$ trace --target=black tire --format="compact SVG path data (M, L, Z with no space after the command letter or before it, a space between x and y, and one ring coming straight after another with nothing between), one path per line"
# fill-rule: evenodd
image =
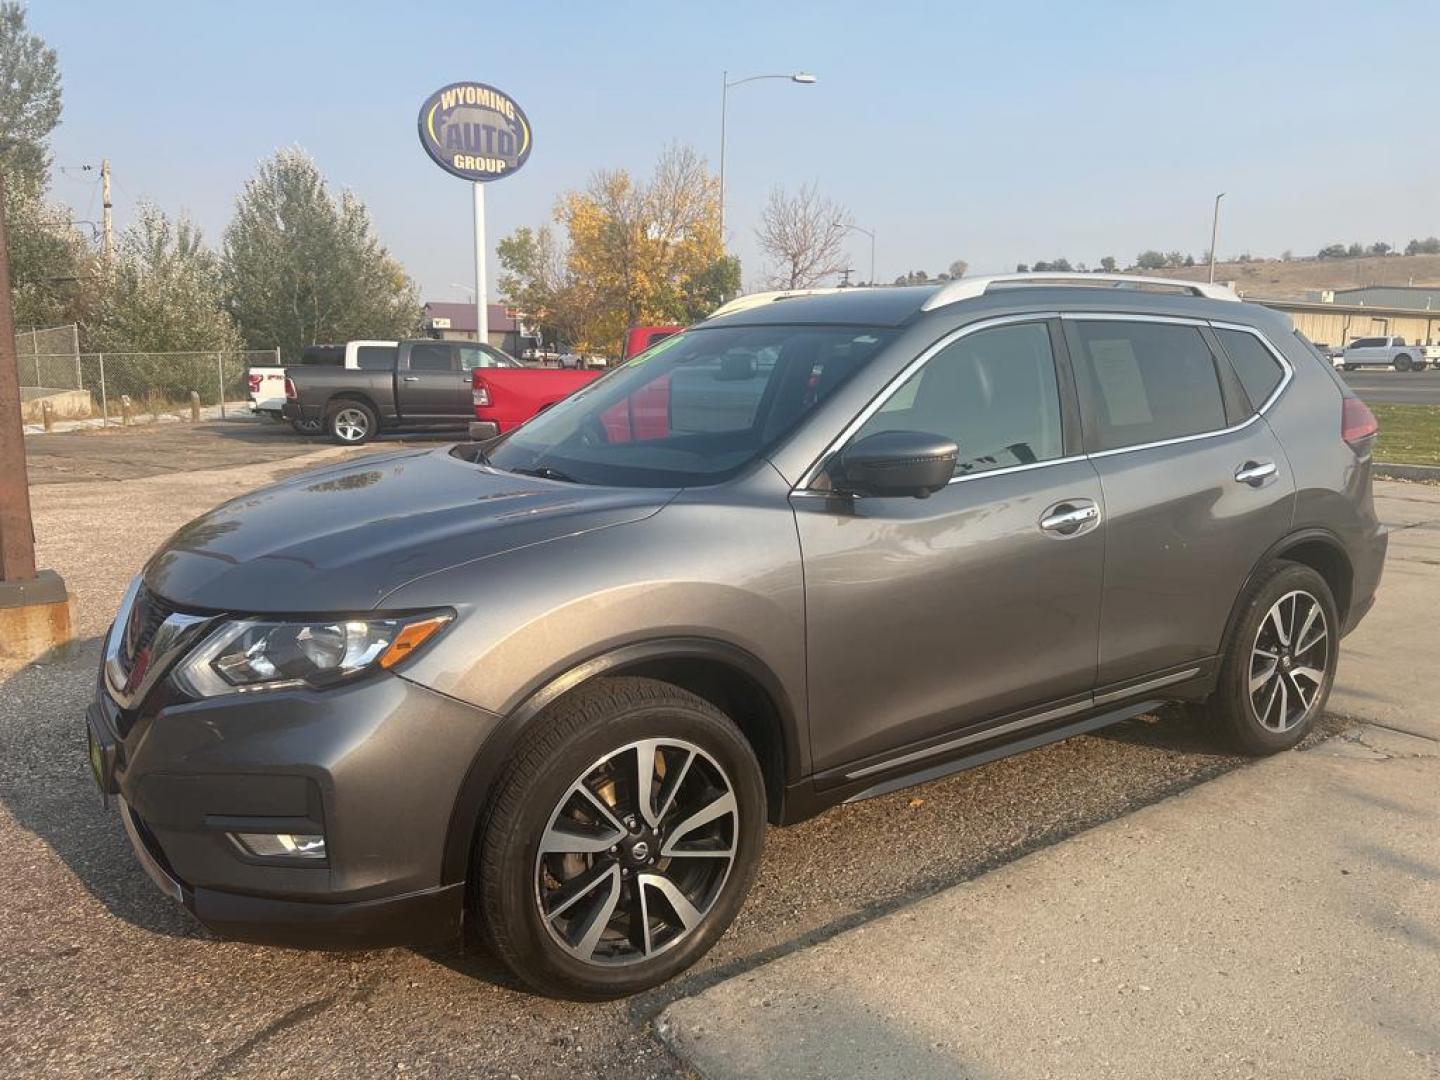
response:
M325 430L336 443L349 446L361 445L370 441L377 433L378 419L374 410L365 402L352 399L342 399L329 404L325 420Z
M493 951L520 979L543 994L580 1000L603 1000L629 995L662 983L690 966L710 949L733 920L750 888L763 844L767 802L761 770L747 741L733 722L706 701L672 685L643 677L597 679L564 697L539 717L500 775L477 842L471 881L471 911ZM557 835L553 826L572 804L578 785L601 769L614 768L607 806L621 814L627 770L613 761L640 764L637 740L678 740L701 750L675 772L679 792L661 805L689 818L696 804L682 793L699 784L701 804L712 797L712 765L730 788L737 811L717 826L735 854L725 869L711 870L720 860L712 858L661 858L654 868L621 869L633 864L635 831L616 847L583 855L542 855L542 837ZM673 872L679 880L689 869L712 876L707 900L691 909L693 926L678 927L680 909L639 884ZM573 917L581 926L567 946L554 909L599 911L608 896L619 895L611 904L606 938L583 960L584 929L599 922L595 915ZM607 885L570 892L581 899L570 908L550 899L564 893L558 886L545 896L546 882L576 883L588 876L618 883L616 894ZM667 843L692 833L666 835L662 830L675 819L663 817L650 836L655 857ZM665 799L664 761L678 758L651 757L655 799ZM640 910L670 914L644 920L644 944L649 950L652 925L659 920L654 953L639 950ZM561 878L543 858L576 868ZM596 814L595 829L611 830ZM648 908L639 908L641 896L650 898Z
M1233 747L1246 754L1261 756L1292 748L1306 736L1323 710L1333 683L1338 649L1339 623L1334 597L1323 576L1306 565L1278 559L1259 574L1247 591L1237 623L1222 660L1216 690L1200 708ZM1317 644L1297 655L1296 650L1315 634L1301 635L1293 623L1306 619L1307 607L1290 608L1290 648L1276 642L1277 628L1270 613L1280 604L1280 624L1286 621L1285 601L1296 595L1313 600L1324 620L1324 652L1321 660ZM1272 644L1277 655L1273 674L1252 694L1251 680L1270 671L1268 657ZM1298 695L1304 711L1291 704L1291 694ZM1318 683L1301 672L1320 671ZM1286 707L1296 710L1294 719L1286 718ZM1262 710L1269 722L1261 721Z
M1401 354L1394 359L1394 369L1400 372L1407 372L1411 371L1413 366L1411 357L1405 354Z
M1342 367L1344 371L1349 372L1355 371L1359 365L1351 364L1343 364Z

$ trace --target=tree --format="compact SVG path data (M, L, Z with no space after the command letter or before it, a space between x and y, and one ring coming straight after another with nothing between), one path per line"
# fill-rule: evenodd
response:
M719 184L704 160L690 147L675 145L664 150L649 180L637 180L624 170L597 171L584 191L567 192L558 200L554 219L565 228L567 237L565 302L572 312L573 344L587 351L615 351L627 326L692 320L696 313L706 314L739 287L739 264L725 256L719 238Z
M1021 274L1030 272L1030 267L1024 263L1017 263L1016 268L1016 272Z
M1183 261L1182 265L1186 267L1192 267L1196 265L1196 261L1193 255L1186 254Z
M13 302L17 326L54 326L72 322L84 323L94 300L97 261L86 239L70 223L66 210L46 203L39 194L9 187L7 182L6 197Z
M1381 241L1376 241L1369 246L1368 250L1368 254L1378 256L1383 256L1389 253L1394 249L1387 242Z
M1147 250L1140 253L1136 259L1136 265L1141 269L1151 270L1164 268L1166 264L1166 256L1161 252L1154 250Z
M184 213L174 222L152 204L140 204L138 220L118 236L111 264L105 270L98 311L87 335L87 348L103 351L159 352L182 351L236 351L241 340L232 317L223 309L219 258L204 244L201 233Z
M1432 236L1423 240L1417 239L1411 239L1405 249L1405 255L1426 254L1440 254L1440 238Z
M334 198L314 161L300 149L284 149L262 163L237 200L235 214L224 235L222 274L226 306L252 349L279 345L285 360L296 360L305 345L359 338L398 338L418 331L420 307L414 284L374 235L367 208L349 190Z
M1099 264L1102 271L1109 273L1115 272L1117 268L1117 264L1116 259L1112 256L1107 255L1101 258Z
M25 7L14 0L4 0L0 5L0 119L0 167L5 170L7 184L29 198L41 196L47 184L50 161L47 139L60 120L62 104L56 53L39 36L28 32Z
M846 259L842 244L853 220L847 210L821 195L814 184L802 186L792 197L780 186L773 187L756 232L756 238L763 252L778 264L767 279L773 287L787 289L811 287L845 269Z
M1040 260L1031 265L1034 272L1066 273L1073 272L1073 268L1068 259L1063 257L1050 261Z
M1358 257L1364 255L1364 250L1358 241L1350 244L1346 252L1347 257Z
M948 270L949 279L953 280L963 278L968 271L969 266L967 261L960 259L952 261L949 265Z
M1317 257L1321 259L1336 258L1343 258L1346 254L1346 247L1342 244L1337 243L1328 245L1318 250Z

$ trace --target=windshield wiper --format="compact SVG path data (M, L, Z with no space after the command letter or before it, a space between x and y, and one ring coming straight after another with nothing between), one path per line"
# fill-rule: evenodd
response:
M541 466L533 468L520 468L510 469L512 473L568 483L581 483L567 473L548 466Z

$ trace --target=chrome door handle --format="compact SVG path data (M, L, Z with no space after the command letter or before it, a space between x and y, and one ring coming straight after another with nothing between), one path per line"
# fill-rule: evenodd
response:
M1247 461L1236 469L1234 476L1235 481L1258 487L1267 479L1275 475L1278 470L1274 462Z
M1099 521L1101 514L1098 505L1087 500L1072 500L1054 505L1040 520L1039 526L1044 531L1062 536L1071 536Z
M420 377L411 375L413 376L406 376L402 377L402 382L418 382Z

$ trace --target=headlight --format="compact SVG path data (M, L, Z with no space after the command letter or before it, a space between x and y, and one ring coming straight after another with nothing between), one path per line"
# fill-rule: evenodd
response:
M278 689L301 686L324 687L376 668L389 668L405 659L452 620L452 612L383 619L285 622L247 620L223 621L176 670L174 680L183 692L200 699L229 693Z

